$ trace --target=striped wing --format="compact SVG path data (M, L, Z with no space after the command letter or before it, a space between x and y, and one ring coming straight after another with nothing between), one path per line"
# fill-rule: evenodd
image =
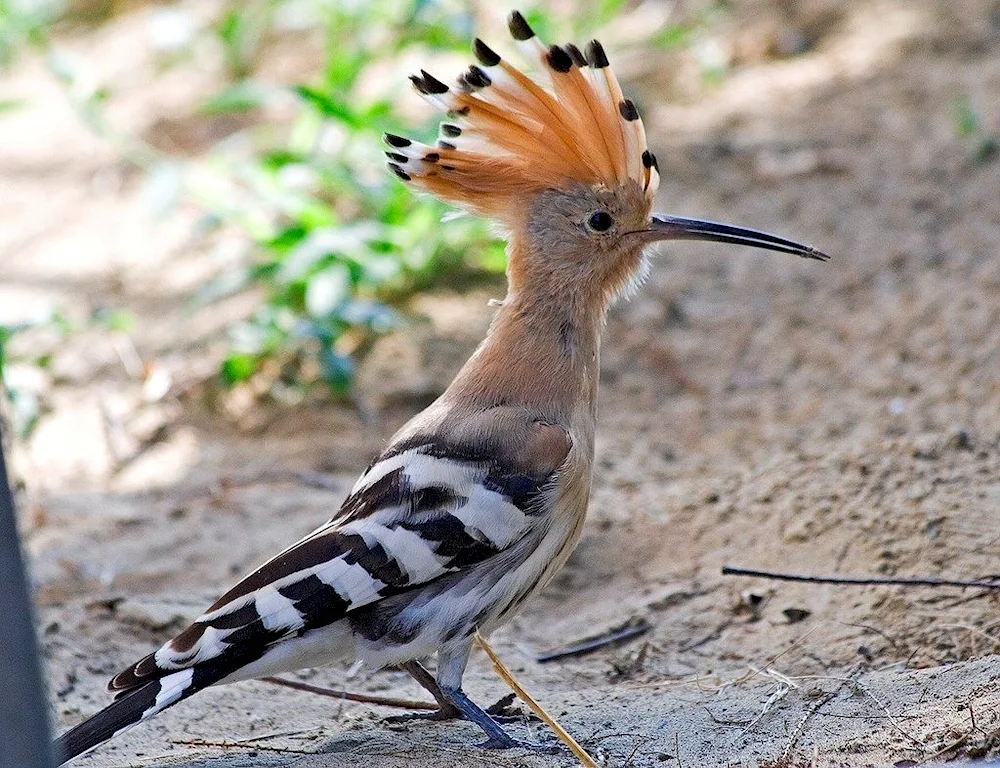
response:
M352 611L485 560L505 550L533 530L555 471L539 475L433 440L414 440L386 452L362 475L335 518L260 567L223 596L181 634L110 681L108 690L125 692L176 671L193 668L195 677L221 665L236 669L259 659L274 643L338 621Z

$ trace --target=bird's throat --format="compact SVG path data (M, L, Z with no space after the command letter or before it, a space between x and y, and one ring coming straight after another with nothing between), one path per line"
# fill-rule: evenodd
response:
M604 320L602 308L592 309L572 301L563 301L525 291L511 291L498 311L486 338L461 371L450 389L498 404L540 405L547 411L567 417L583 409L594 412L598 392L600 335Z

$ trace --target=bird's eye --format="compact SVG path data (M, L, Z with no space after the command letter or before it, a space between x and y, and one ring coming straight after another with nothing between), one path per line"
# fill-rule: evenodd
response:
M606 232L613 226L613 220L610 214L603 210L599 210L592 213L587 220L586 224L588 229L594 232Z

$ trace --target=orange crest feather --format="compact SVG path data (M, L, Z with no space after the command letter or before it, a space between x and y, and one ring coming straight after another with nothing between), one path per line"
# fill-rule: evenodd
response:
M478 213L501 219L516 213L527 198L546 189L565 187L577 183L613 188L632 179L652 201L659 181L656 159L647 149L644 129L634 104L624 97L601 44L595 40L587 45L586 56L574 45L547 47L540 41L517 10L507 20L512 36L529 59L539 62L545 85L510 64L477 38L473 48L479 62L458 78L457 86L451 88L425 71L410 78L419 92L448 115L448 121L441 123L438 146L422 144L387 133L389 167L398 177L445 200Z

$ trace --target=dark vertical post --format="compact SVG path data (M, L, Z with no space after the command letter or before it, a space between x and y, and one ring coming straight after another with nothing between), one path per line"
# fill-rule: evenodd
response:
M16 525L13 500L8 481L0 434L0 768L52 768L55 764L52 753L45 688L43 684L37 648L33 616Z

